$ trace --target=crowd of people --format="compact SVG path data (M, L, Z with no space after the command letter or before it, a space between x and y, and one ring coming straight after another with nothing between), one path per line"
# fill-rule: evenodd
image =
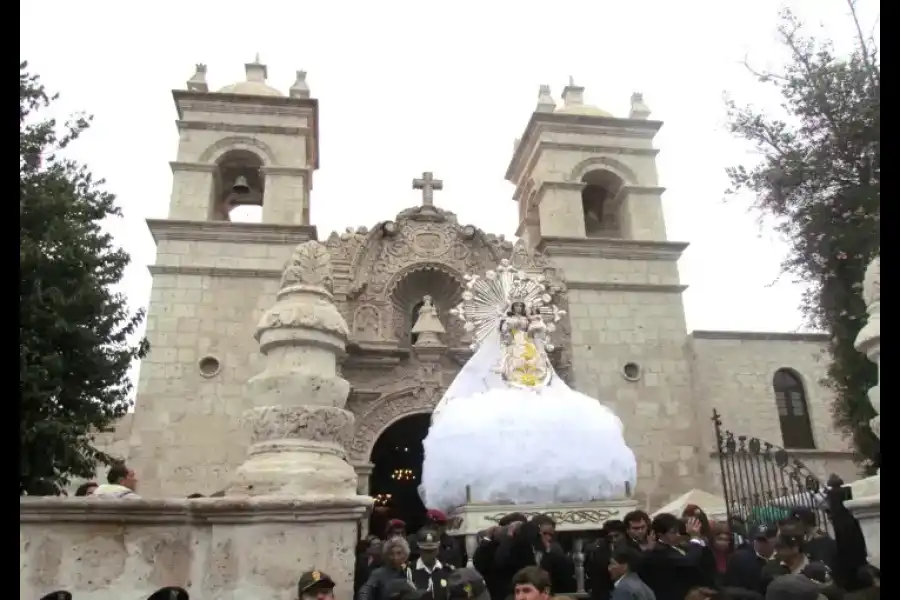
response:
M839 543L820 529L815 512L804 507L795 508L785 520L746 527L710 521L701 508L690 504L681 515L659 514L652 518L642 510L629 513L621 520L607 520L595 541L585 547L583 582L591 600L874 600L880 599L880 571L869 563L859 566L842 554ZM402 520L389 520L381 536L371 535L357 544L353 600L549 600L566 600L577 591L575 560L560 544L553 519L543 513L528 518L522 513L507 514L498 524L479 533L475 555L468 557L460 539L447 534L447 516L439 510L428 510L423 528L410 534ZM75 496L137 498L137 476L125 463L111 467L105 485L89 482L80 486ZM334 580L317 570L304 573L298 583L298 600L333 600ZM186 590L166 587L152 595L149 600L188 600ZM66 591L46 595L42 600L72 600Z
M738 532L727 524L711 522L698 506L688 506L682 515L660 514L652 518L642 511L630 512L624 519L607 521L596 540L585 550L585 586L592 600L875 600L880 599L880 571L868 563L850 573L841 559L837 541L819 529L814 511L804 508L793 509L788 519ZM474 569L465 569L468 559L458 540L446 534L446 517L439 511L428 511L426 526L409 536L402 521L390 521L382 537L371 536L360 543L357 554L354 592L355 600L451 600L450 582L461 572L468 582L477 577L483 600L545 600L551 596L561 600L576 592L575 562L558 541L554 520L546 515L509 514L478 536L478 546L470 561Z

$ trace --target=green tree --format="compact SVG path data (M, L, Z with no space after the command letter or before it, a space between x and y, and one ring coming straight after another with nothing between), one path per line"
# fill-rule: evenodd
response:
M74 477L92 477L99 462L109 464L113 458L93 447L92 434L106 430L130 408L132 385L127 373L133 361L147 354L147 341L129 342L143 319L143 311L131 315L122 296L110 288L120 282L130 257L112 244L111 236L101 228L101 220L120 215L113 195L102 190L103 181L95 181L85 167L63 157L61 152L89 126L90 118L78 117L60 127L54 119L41 119L37 113L53 101L36 75L29 74L25 61L20 67L20 494L51 494Z
M861 283L870 260L880 252L880 61L876 41L862 31L853 0L848 1L857 42L849 55L837 56L831 40L819 40L806 33L800 20L786 10L777 33L791 57L779 72L753 73L764 86L774 86L782 99L782 114L777 116L728 101L730 132L754 145L760 159L754 166L736 166L728 170L731 183L729 194L748 192L755 198L753 206L761 215L774 219L778 231L789 241L790 250L782 271L809 285L801 306L810 326L828 333L830 340L826 385L834 391L833 415L835 424L851 438L867 470L880 466L880 444L867 425L874 412L867 398L867 391L876 381L876 367L854 348L854 341L866 318L866 308L861 297Z

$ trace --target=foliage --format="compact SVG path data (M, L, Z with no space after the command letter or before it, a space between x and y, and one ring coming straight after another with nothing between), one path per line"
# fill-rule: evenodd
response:
M835 393L833 420L851 438L867 469L880 465L880 444L867 425L874 412L867 398L867 390L876 383L876 367L854 348L854 341L866 319L866 308L861 297L861 283L868 264L880 251L880 61L876 42L862 32L852 0L848 3L857 34L854 50L846 57L836 56L832 42L807 36L800 21L786 10L777 33L792 57L779 73L754 73L762 84L775 87L782 98L783 118L767 115L752 107L728 102L730 132L754 145L762 159L752 167L737 166L728 170L731 186L729 193L752 192L755 198L753 208L776 221L778 231L789 241L790 251L782 270L809 285L801 306L811 326L830 335L829 360L826 383Z
M110 290L120 281L129 258L125 252L113 246L111 236L100 228L102 219L120 215L113 195L101 190L103 181L95 181L86 168L59 154L89 127L90 118L79 117L59 128L54 119L39 119L37 113L56 98L48 96L38 77L28 73L25 61L20 68L20 494L44 495L60 489L72 477L93 477L98 463L110 464L112 458L93 447L92 434L106 430L129 410L132 385L127 372L133 361L143 357L149 348L145 339L133 345L128 342L143 319L143 311L130 315L123 296Z

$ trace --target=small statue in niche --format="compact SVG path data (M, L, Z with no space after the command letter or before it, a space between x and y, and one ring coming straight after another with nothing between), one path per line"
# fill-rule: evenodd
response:
M417 317L413 326L411 332L415 337L415 345L419 346L428 345L440 345L441 341L439 336L444 334L446 331L439 319L437 310L430 295L424 295L422 304L419 308Z

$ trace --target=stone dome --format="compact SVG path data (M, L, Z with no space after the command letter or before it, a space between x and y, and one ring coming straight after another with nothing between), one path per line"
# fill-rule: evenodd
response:
M255 81L241 81L221 88L217 93L230 94L250 95L257 96L285 96L282 92L270 86L263 82Z

